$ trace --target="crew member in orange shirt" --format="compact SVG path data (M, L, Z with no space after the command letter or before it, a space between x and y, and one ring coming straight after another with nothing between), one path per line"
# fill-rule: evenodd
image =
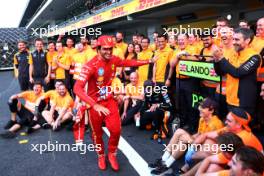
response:
M124 42L124 36L122 32L117 32L116 35L116 47L119 47L122 51L124 54L126 52L128 45L128 44Z
M54 42L52 41L51 40L48 44L48 46L47 59L50 64L51 66L52 64L53 58L57 55L56 46ZM51 69L50 80L50 88L48 89L54 89L55 87L54 88L55 82L55 74L54 70Z
M11 112L11 119L4 128L8 131L6 131L0 134L1 137L6 138L12 138L16 137L16 133L15 132L19 130L22 126L30 126L33 121L34 116L35 104L37 100L43 93L41 82L35 81L33 87L33 91L25 91L21 93L13 95L9 98L8 102L9 108ZM22 99L26 100L24 105L17 99ZM17 123L16 118L17 114L20 119Z

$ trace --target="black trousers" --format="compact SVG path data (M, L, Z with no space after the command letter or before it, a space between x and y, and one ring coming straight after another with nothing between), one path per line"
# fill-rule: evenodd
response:
M126 117L122 120L122 125L124 126L130 124L134 122L134 115L139 112L140 109L143 103L144 102L139 100L134 107L130 106L128 108Z
M25 76L18 76L19 86L20 84L20 89L21 91L25 91L31 88L30 87L29 77Z
M141 112L140 121L140 129L144 129L145 128L147 124L152 123L154 126L154 130L160 130L161 127L163 122L164 116L164 111L159 108L156 109L156 110L152 112L148 111L145 111Z

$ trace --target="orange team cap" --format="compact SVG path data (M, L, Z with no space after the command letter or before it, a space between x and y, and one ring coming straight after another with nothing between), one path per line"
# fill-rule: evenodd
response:
M99 37L97 43L98 46L105 47L114 47L114 43L112 37L112 36L107 35L103 35Z

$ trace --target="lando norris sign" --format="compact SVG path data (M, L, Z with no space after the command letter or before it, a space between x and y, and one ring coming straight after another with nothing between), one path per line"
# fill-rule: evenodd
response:
M212 63L203 62L191 61L181 60L179 63L179 70L181 75L187 75L185 76L195 77L197 78L209 80L219 82L220 80L220 76L217 75L214 69L214 64Z

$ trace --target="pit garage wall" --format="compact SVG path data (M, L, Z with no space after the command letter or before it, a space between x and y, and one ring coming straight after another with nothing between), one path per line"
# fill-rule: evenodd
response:
M27 40L28 38L28 30L27 32L26 28L0 28L0 70L5 70L14 68L13 67L13 57L16 52L18 52L17 46L17 42L20 40Z

